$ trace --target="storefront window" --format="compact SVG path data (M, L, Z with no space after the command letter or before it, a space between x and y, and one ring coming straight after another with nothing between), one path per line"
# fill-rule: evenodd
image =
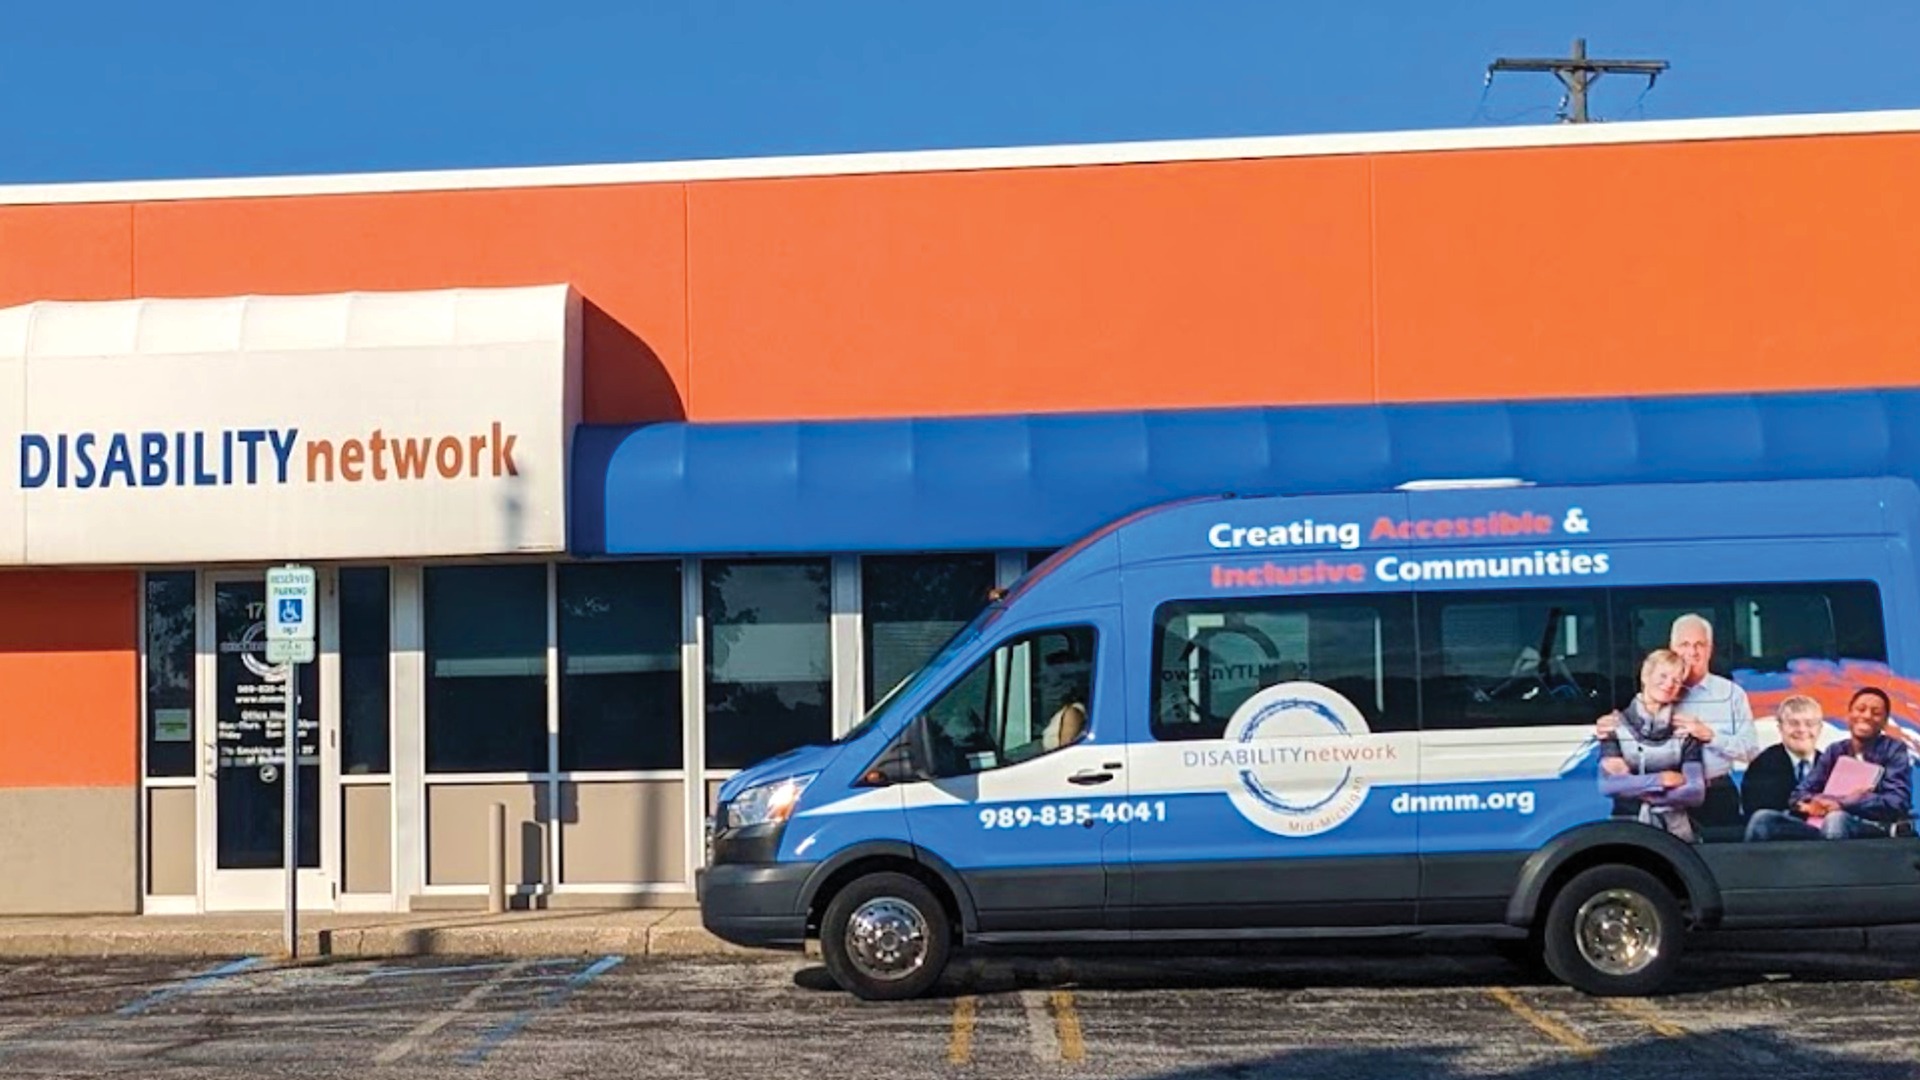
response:
M424 571L425 646L427 673L426 714L426 760L430 772L543 772L547 770L546 706L547 570L541 565L430 567Z
M868 556L861 559L861 597L865 635L866 702L872 703L926 662L950 638L980 611L995 580L995 555L990 553L948 556Z
M195 609L195 574L190 571L147 574L145 584L146 689L145 724L147 775L155 777L182 777L194 775Z
M339 573L340 674L341 694L341 770L348 774L387 774L390 770L390 604L390 572L385 568L343 568Z
M702 564L704 609L708 630L706 654L706 764L714 768L738 768L795 746L826 741L830 736L831 656L829 632L830 570L827 559L750 561L707 561Z
M683 767L680 570L679 562L564 564L557 569L558 624L560 663L560 763L563 771L618 770L679 770Z

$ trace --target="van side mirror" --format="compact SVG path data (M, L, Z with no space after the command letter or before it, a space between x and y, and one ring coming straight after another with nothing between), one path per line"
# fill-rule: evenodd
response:
M923 715L913 719L902 733L874 761L862 777L862 784L868 786L883 786L926 779L931 776L931 747L926 719Z

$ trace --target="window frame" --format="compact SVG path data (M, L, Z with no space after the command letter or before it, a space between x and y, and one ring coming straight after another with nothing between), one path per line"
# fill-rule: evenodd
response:
M1620 666L1612 601L1613 587L1600 585L1576 586L1553 581L1538 588L1515 588L1423 591L1416 595L1416 634L1419 639L1419 673L1417 684L1422 704L1422 731L1474 731L1564 727L1590 724L1627 700L1621 697L1625 669ZM1452 718L1452 710L1436 711L1435 704L1452 698L1429 693L1428 686L1439 677L1444 639L1441 629L1444 614L1449 604L1552 603L1556 598L1592 596L1598 642L1588 652L1599 660L1595 679L1601 696L1584 718L1558 716L1536 719L1473 720L1466 717Z
M683 772L688 751L684 719L687 710L684 630L685 616L685 561L673 559L624 559L586 562L555 562L551 600L554 623L553 651L554 655L554 756L550 766L559 776L589 778L604 774L641 775L677 774ZM670 721L661 727L669 730L673 753L660 759L665 764L578 764L569 762L568 685L570 678L591 678L591 674L568 674L567 613L562 609L569 577L585 573L618 572L607 568L648 568L637 573L657 572L672 579L670 594L672 606L670 625L672 669L671 682L675 704ZM633 748L646 748L637 739Z
M1098 696L1098 676L1103 664L1102 656L1103 636L1099 627L1092 622L1073 621L1026 628L1007 635L989 645L955 677L944 683L916 712L911 723L935 727L931 717L934 708L985 668L989 673L986 695L988 709L1001 715L987 717L996 760L993 765L962 772L942 773L934 769L925 779L935 781L962 779L1002 770L1046 758L1085 741L1093 732L1095 700ZM1087 672L1083 704L1088 720L1076 740L1012 760L1005 742L1010 710L998 704L1004 696L999 692L1002 680L994 669L1002 651L1029 644L1048 634L1085 634ZM1043 738L1029 738L1021 747L1043 744ZM1029 711L1030 732L1038 714Z
M1274 614L1308 613L1321 608L1371 608L1380 634L1376 663L1380 702L1356 702L1373 734L1400 734L1420 732L1423 707L1420 691L1420 642L1416 627L1417 603L1413 591L1390 590L1340 593L1267 594L1252 596L1181 596L1161 600L1154 605L1149 632L1147 734L1154 743L1176 743L1224 739L1226 726L1210 734L1211 724L1181 725L1191 732L1173 728L1162 721L1162 650L1171 609L1182 608L1178 615L1221 614L1234 610L1265 609ZM1390 692L1396 683L1405 683L1404 696ZM1396 626L1405 628L1396 643L1391 636ZM1396 673L1392 661L1397 654L1404 668Z
M824 723L822 729L786 743L785 749L817 743L826 745L834 739L836 688L841 674L836 666L834 637L835 597L835 559L828 555L795 554L764 557L721 556L696 559L700 653L697 675L700 737L698 765L702 774L708 777L724 776L751 766L783 751L753 749L738 764L715 760L716 728L714 721L716 640L722 624L714 623L709 569L720 566L821 566L825 571L821 584L824 607L819 623L826 650L825 676L818 682L825 690L823 699Z
M538 778L553 774L555 766L553 741L550 736L553 719L554 671L552 666L554 603L551 562L456 562L423 566L420 581L420 767L423 776L433 784L461 778ZM540 578L540 642L536 656L538 673L510 677L539 680L541 688L538 716L538 756L524 765L489 762L479 766L448 768L435 762L434 682L441 677L434 673L432 582L438 570L538 571ZM531 732L521 732L518 736L532 742Z

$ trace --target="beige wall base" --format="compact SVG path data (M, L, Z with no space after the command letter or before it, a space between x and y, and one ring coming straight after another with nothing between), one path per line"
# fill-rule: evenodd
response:
M516 910L695 909L699 902L691 889L685 891L665 892L566 893L525 897L508 896L509 908ZM488 900L484 894L468 895L416 895L408 899L408 909L415 912L462 911L484 911Z
M0 893L0 914L136 913L139 889L137 814L138 788L95 788L0 789Z

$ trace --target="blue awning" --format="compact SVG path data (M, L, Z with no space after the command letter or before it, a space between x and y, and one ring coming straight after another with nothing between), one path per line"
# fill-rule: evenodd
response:
M1410 405L1141 411L900 420L583 426L576 432L572 465L571 548L576 555L766 554L1040 548L1062 545L1119 516L1171 498L1229 492L1245 495L1380 490L1413 480L1510 477L1543 484L1913 475L1920 462L1920 390Z

